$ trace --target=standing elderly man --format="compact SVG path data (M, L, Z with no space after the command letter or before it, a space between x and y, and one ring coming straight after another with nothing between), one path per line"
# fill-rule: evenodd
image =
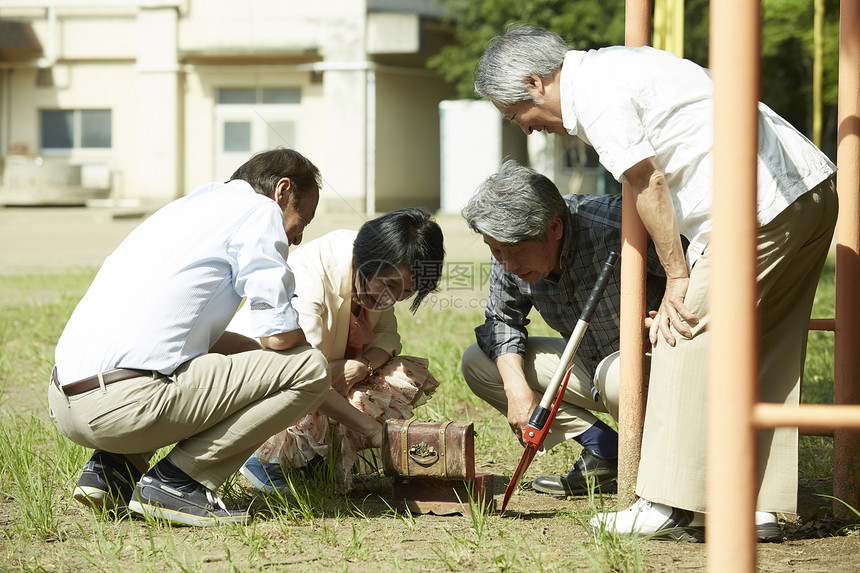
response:
M653 353L637 490L640 499L628 510L593 516L589 527L622 533L702 540L705 503L705 391L707 375L710 210L713 196L713 86L707 70L671 54L648 47L614 47L593 51L571 51L562 37L531 25L508 29L485 53L475 73L475 90L529 134L536 131L575 135L595 148L603 165L620 181L629 182L638 213L655 244L667 277L666 291L650 331ZM759 103L757 276L760 335L760 400L794 406L798 403L810 314L817 282L829 248L837 215L837 199L832 179L835 167L812 143L766 106ZM757 451L761 485L758 494L756 521L759 539L781 538L775 512L795 513L797 489L797 429L782 428L758 433ZM685 253L678 239L678 231L692 241Z
M249 513L227 508L215 492L268 437L319 406L331 384L326 358L308 345L291 302L295 280L286 261L289 245L300 243L304 228L313 217L319 200L320 174L311 162L294 150L276 149L255 155L238 169L227 183L209 183L160 209L140 225L108 257L69 320L58 343L48 396L51 415L60 431L74 442L96 450L84 469L73 494L78 501L98 509L124 508L180 523L203 526L227 522L246 522ZM253 333L263 343L224 331L245 296L251 309ZM168 455L150 468L149 459L157 449L176 443Z
M493 256L485 323L476 328L477 344L470 345L462 359L462 373L474 393L505 414L515 435L521 440L530 416L550 382L583 307L610 252L620 252L621 196L562 195L547 177L509 160L498 173L486 178L461 212L471 229L482 235ZM612 276L573 361L573 367L564 398L545 443L547 450L571 437L584 447L581 456L567 476L540 476L532 482L536 491L559 495L579 495L587 492L590 479L606 493L617 477L618 434L588 410L610 413L617 420L617 376L596 376L596 372L612 372L619 345L620 290L618 276ZM661 300L666 279L652 244L648 259L648 301L655 309ZM535 307L546 323L560 334L561 338L528 336L528 313Z

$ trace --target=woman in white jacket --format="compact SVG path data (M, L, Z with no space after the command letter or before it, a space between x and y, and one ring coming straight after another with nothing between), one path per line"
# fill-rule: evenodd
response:
M402 348L393 306L397 302L412 298L410 310L416 311L426 295L436 290L444 256L442 231L424 210L414 208L394 211L365 223L359 231L337 230L299 247L288 256L296 281L294 306L299 312L299 322L309 343L323 353L329 362L332 375L332 389L322 407L266 441L246 462L240 472L257 488L269 492L286 487L283 468L302 467L317 456L327 459L334 446L337 456L332 460L339 489L348 491L352 486L350 476L361 449L381 446L383 420L411 418L413 408L427 399L439 385L428 370L427 359L399 356ZM242 308L228 330L243 332L242 322L249 319L253 309Z

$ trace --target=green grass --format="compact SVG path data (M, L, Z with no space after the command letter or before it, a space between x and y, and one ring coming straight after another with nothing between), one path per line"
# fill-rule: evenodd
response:
M46 390L55 344L70 313L93 277L94 269L51 275L0 276L0 509L0 570L209 571L283 570L294 571L641 571L649 568L647 544L589 536L584 526L594 511L614 509L615 497L579 499L519 514L500 515L477 510L470 516L440 517L393 512L382 488L337 495L329 475L294 480L288 495L258 496L238 476L231 479L220 492L228 502L251 505L259 514L252 524L202 530L166 526L156 521L95 514L71 500L71 492L89 452L62 437L47 417ZM443 308L438 298L435 308L424 306L414 316L404 308L397 309L405 354L430 357L432 371L442 384L433 399L416 411L419 418L474 422L477 431L476 454L480 471L509 477L523 450L513 438L504 418L472 395L459 373L461 351L474 341L474 327L484 320L481 307ZM833 334L812 332L802 401L815 404L833 401ZM832 444L828 437L804 437L801 442L800 484L824 495L831 494ZM564 444L534 461L528 475L556 473L571 467L578 454L578 446ZM825 269L813 316L828 317L833 315L833 264ZM482 292L441 293L461 301L480 300ZM539 317L533 316L532 334L551 334Z
M809 404L832 404L834 393L834 333L825 331L810 331L803 385L801 391L801 402ZM799 472L801 486L813 487L826 481L825 487L830 487L833 464L832 438L819 436L800 436ZM835 264L831 257L825 264L816 294L812 315L813 318L833 318L835 311Z

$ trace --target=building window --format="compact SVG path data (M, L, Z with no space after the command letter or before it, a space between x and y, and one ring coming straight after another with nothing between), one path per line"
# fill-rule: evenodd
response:
M41 150L101 149L111 149L111 110L42 110L40 114L41 118Z
M228 121L224 123L224 151L229 152L249 152L251 149L251 122L233 121Z
M297 104L301 103L301 88L222 88L217 90L217 103L222 105L263 104L269 105L286 104Z
M300 123L302 107L302 97L301 88L289 87L224 87L215 89L214 97L216 104L214 108L215 131L213 180L223 180L235 171L236 166L245 162L252 154L277 147L301 149Z

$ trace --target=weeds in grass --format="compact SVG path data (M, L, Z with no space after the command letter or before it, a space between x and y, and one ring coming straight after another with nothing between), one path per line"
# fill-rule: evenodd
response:
M512 571L517 563L516 551L504 547L499 553L494 552L492 560L493 563L498 570L503 572Z
M587 477L588 491L588 511L585 515L579 514L573 516L579 524L591 533L597 551L593 552L585 550L581 552L597 571L607 570L620 573L637 572L643 570L643 560L640 546L641 540L635 537L627 535L619 535L606 529L602 523L596 528L589 528L589 521L592 516L602 512L611 511L619 511L623 509L616 501L615 507L607 507L607 501L600 490L595 487L595 478Z
M383 502L388 509L388 514L393 516L401 522L410 531L417 529L418 527L416 520L408 506L405 506L401 512L395 509L386 501Z
M13 416L5 419L0 427L0 458L3 462L2 482L5 495L15 499L19 508L16 523L18 534L27 537L31 536L41 539L60 538L61 534L58 528L58 520L54 504L54 465L50 456L45 452L44 439L46 422L33 416Z
M542 554L538 546L528 543L525 544L526 551L530 558L532 565L527 569L532 573L544 573L545 570L543 564Z
M440 545L435 545L431 548L438 560L450 571L458 571L462 570L462 560L469 554L470 549L463 547L461 542L449 532L446 531L449 537L449 541L453 541L448 548L443 547Z
M823 494L816 494L820 497L826 498L837 501L843 505L856 516L857 519L860 520L860 510L859 510L843 500L837 497L829 495ZM860 529L860 523L852 523L841 528L840 531L842 532L851 531L855 531Z
M247 499L247 495L244 487L239 484L239 474L235 473L226 480L219 490L219 495L225 502L228 506L233 506L235 507L244 505Z
M829 477L833 467L833 441L832 437L826 436L800 436L799 443L799 473L803 476L808 476L813 479L819 479L823 477Z
M348 559L363 559L369 555L369 549L364 545L364 541L370 532L365 528L360 531L352 524L352 535L344 551L344 557Z
M860 519L860 511L841 499L830 495L818 494L820 498L821 497L830 499L835 500L842 504L857 516L858 519Z
M232 530L232 534L240 543L244 547L248 550L248 561L251 562L261 556L266 548L274 547L275 543L258 527L260 521L252 520L249 524L243 527L237 527Z
M315 523L313 510L309 503L307 490L304 491L305 495L301 495L301 491L288 476L289 492L278 491L262 497L264 510L256 512L259 517L270 516L283 527L296 524L311 525Z
M492 502L488 503L475 499L473 484L468 484L466 489L467 497L468 514L475 537L475 545L478 546L482 544L486 535L489 530L494 508ZM458 501L462 504L464 503L457 494Z
M322 535L321 535L326 544L334 546L338 545L337 539L337 535L335 529L326 523L322 523L320 530Z
M4 353L0 353L0 407L4 408L7 400L7 390L8 378L7 373L10 369L10 365L8 357ZM4 347L4 339L3 341L4 332L0 329L0 348Z
M74 443L63 435L51 421L46 424L51 439L51 443L54 449L54 456L56 472L56 477L60 485L68 491L78 480L83 467L90 458L93 451Z
M111 523L105 519L105 515L93 512L89 514L84 522L76 522L78 533L86 542L86 550L78 551L84 560L97 569L105 570L122 571L121 558L122 551L128 541L128 536L122 528L111 528Z

